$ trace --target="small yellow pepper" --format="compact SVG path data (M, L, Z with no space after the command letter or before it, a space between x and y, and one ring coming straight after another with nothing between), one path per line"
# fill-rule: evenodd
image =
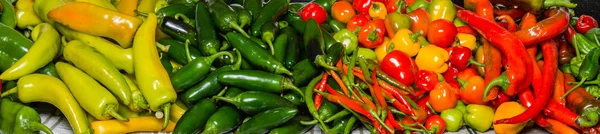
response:
M416 41L416 38L420 35L416 34L413 34L411 30L407 29L401 29L396 32L396 33L392 39L388 47L389 49L398 50L404 52L407 56L412 57L416 55L419 51L421 47L419 42Z
M388 45L390 44L390 40L387 36L386 38L385 36L384 41L381 46L376 47L374 51L376 54L376 55L378 62L381 62L384 58L389 52L388 49Z
M526 110L526 108L520 104L516 102L507 102L503 103L497 108L493 119L494 121L498 120L512 117L518 115L522 113ZM524 123L514 124L494 124L493 127L497 134L517 134L524 128L527 123L528 122L522 122Z
M387 14L387 10L385 4L381 2L373 2L371 7L369 9L369 15L373 20L380 19L385 19L385 18Z
M455 46L463 46L468 48L472 50L477 46L476 39L476 37L470 34L460 33L458 33L456 37L458 38L458 42L454 42Z
M34 1L32 0L18 0L16 4L16 9L17 9L16 13L17 17L17 26L22 29L24 29L28 26L34 26L38 24L42 23L42 21L36 14L33 8Z
M447 51L435 45L427 45L419 50L419 52L415 60L416 64L419 69L424 70L432 71L438 73L443 73L448 70L448 66L446 63L449 59L449 55Z
M150 116L145 116L143 117L129 118L129 122L124 122L117 120L95 121L91 123L92 128L95 134L122 134L136 132L156 132L161 131L163 119L158 119L154 117ZM168 126L163 132L172 132L175 126L175 123L171 122Z

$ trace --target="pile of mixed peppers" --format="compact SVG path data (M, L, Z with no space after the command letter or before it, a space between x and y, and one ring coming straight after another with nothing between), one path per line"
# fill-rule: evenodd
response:
M49 134L53 131L42 124L38 112L42 104L31 102L43 102L52 105L66 117L75 133L122 133L159 131L185 134L192 133L304 133L316 125L325 133L350 133L358 127L364 127L373 133L432 133L455 132L467 125L470 131L486 132L492 128L496 133L518 133L525 128L537 125L553 133L600 133L599 117L600 109L600 29L596 20L588 15L575 16L574 3L564 0L464 0L464 6L456 5L450 0L318 0L308 2L292 2L284 0L6 0L0 0L0 80L2 93L0 103L0 132L13 133L35 133L39 131Z

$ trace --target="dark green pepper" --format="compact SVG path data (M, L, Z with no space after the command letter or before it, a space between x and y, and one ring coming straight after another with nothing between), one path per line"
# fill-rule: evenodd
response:
M185 43L180 41L168 38L163 38L158 40L157 47L162 51L166 53L167 53L172 60L179 64L183 65L187 65L189 60L193 60L203 56L201 54L196 48L192 47L188 47L191 59L188 59L186 52L186 47Z
M292 90L302 95L303 95L302 91L301 91L295 86L291 80L283 76L257 70L237 70L235 71L223 72L217 77L219 82L226 85L254 91L261 91L275 93L281 93L286 90Z
M166 1L169 5L180 4L185 5L192 6L197 3L198 3L199 0L166 0Z
M228 55L233 56L229 53L225 52L220 52L213 55L206 57L200 57L191 61L186 65L176 72L170 77L173 88L175 88L175 91L180 92L192 86L196 83L202 80L203 77L210 72L210 68L212 64L213 61L217 58L222 55Z
M326 23L322 23L321 25L320 23L320 27L323 32L331 33L333 31L330 25Z
M274 53L273 57L278 61L285 63L285 59L287 54L287 48L289 39L287 35L288 34L283 33L279 35L275 38L273 47L274 51Z
M231 4L230 6L232 7L237 14L237 16L240 22L240 27L244 28L243 27L251 25L253 17L252 16L249 10L245 9L242 5L238 4Z
M226 87L228 88L225 94L223 95L228 98L232 98L244 92L244 90L234 87Z
M578 33L576 33L574 38L573 39L573 43L574 43L577 50L580 55L586 55L593 49L599 47L599 45L594 42L593 42L587 38L583 35Z
M241 34L231 32L226 35L230 42L233 47L240 51L241 54L244 58L252 60L248 60L250 64L263 70L277 74L284 74L292 76L292 73L284 67L282 63L274 59L273 56L268 53L267 50L261 48L260 46L250 39L241 35Z
M342 44L338 42L335 42L332 46L328 48L326 52L327 52L326 62L332 64L337 63L337 61L341 58L344 53L344 48Z
M331 20L330 22L329 20L329 25L331 28L333 33L337 33L339 31L343 29L346 29L346 25L343 23L336 20Z
M224 88L224 85L220 84L217 79L218 79L219 74L225 72L239 69L241 65L242 60L237 60L236 63L237 64L221 67L216 70L212 72L201 81L192 87L187 90L182 96L183 99L187 102L192 103L202 99L216 94ZM239 59L241 59L240 55L238 54Z
M241 124L239 129L236 132L236 134L259 134L266 133L271 129L285 123L294 117L298 112L297 108L291 107L279 107L281 108L276 108L265 111L258 114L252 117L247 121Z
M563 96L563 98L575 89L582 85L586 80L590 79L594 79L598 74L598 69L600 68L600 64L598 60L600 59L600 48L593 48L585 58L579 70L579 77L581 78L580 82L578 82L576 86L573 87L567 92ZM568 84L573 84L574 82L570 83Z
M271 22L264 23L261 28L261 32L262 34L261 39L268 44L268 45L270 49L271 55L274 55L274 51L273 42L276 36L278 35L279 29L278 23L275 21L269 21Z
M7 26L11 28L15 28L17 24L17 15L15 9L14 9L12 4L7 0L0 0L0 3L3 8L2 13L0 17L0 23L2 23Z
M219 100L227 102L234 105L239 109L249 114L254 115L267 110L275 108L284 107L295 107L294 104L281 96L266 92L254 91L246 91L241 93L234 97L224 97L216 96L212 98Z
M322 7L328 12L326 13L330 13L331 11L331 9L332 5L337 1L335 0L314 0L313 2L317 3L318 4Z
M299 62L299 55L302 44L300 44L298 35L297 34L295 29L291 27L286 27L281 30L281 33L287 35L288 39L287 49L285 53L285 61L283 61L284 66L289 69L291 69L295 64Z
M199 2L196 6L196 12L195 17L198 18L203 18L196 20L196 22L197 42L198 43L200 52L205 56L214 54L218 52L221 46L220 42L217 38L217 33L213 22L213 18L211 18L210 12L205 4L201 2Z
M263 1L261 0L244 0L244 1L243 5L245 9L249 9L248 10L251 14L254 20L258 19L258 18L260 15L261 10L263 6Z
M186 16L187 17L191 17L195 18L195 11L194 6L189 6L182 4L169 4L169 5L160 9L156 12L157 17L159 18L163 18L167 16L174 17L178 14L182 14Z
M219 56L213 63L213 66L218 68L229 65L233 65L233 64L237 63L238 59L238 57L234 56L233 57L228 55L221 55L223 56ZM231 54L233 55L237 54L233 51L223 51L221 52L226 52Z
M307 116L299 115L300 116L295 116L295 117L291 119L283 125L273 129L268 133L271 134L303 134L307 132L313 125L304 125L299 122L303 121L307 121L312 119L311 118Z
M239 20L235 11L228 5L224 2L220 0L204 0L211 14L213 21L215 25L219 30L223 32L227 32L232 31L232 29L242 34L247 37L249 37L247 33L242 29L239 24Z
M260 11L258 18L254 19L255 20L252 25L250 29L250 32L252 36L260 36L261 34L261 27L266 23L270 22L270 21L274 22L278 21L280 16L284 14L287 11L289 2L286 0L272 0L265 4L265 5Z
M163 52L164 53L160 53L160 59L161 63L169 75L169 76L172 75L173 71L173 67L171 63L170 64L170 59L168 55L167 54Z
M600 44L600 28L593 28L589 30L585 33L585 37L591 40L591 41L597 43L595 44Z
M182 134L199 133L205 125L207 122L210 116L215 112L216 112L218 107L209 99L205 99L200 101L193 106L185 112L177 123L174 129L173 133L176 134Z
M235 129L242 121L244 117L243 118L243 113L241 112L237 109L231 106L221 106L215 113L211 115L207 122L205 127L203 133L212 134L217 134L226 133Z
M195 28L181 20L178 20L173 17L167 16L166 16L161 19L160 26L160 30L174 39L184 42L188 41L189 39L189 42L195 45L197 43L196 38L196 33Z
M10 27L6 25L0 23L0 38L0 53L0 72L3 72L14 64L22 57L28 52L29 48L33 45L33 41L30 40L17 31ZM45 66L37 70L36 73L47 74L58 78L58 74L55 68L53 63L50 63Z
M297 12L292 12L288 11L283 17L283 20L287 21L289 25L295 29L299 34L304 34L305 27L306 23L304 20L302 20L301 16L296 13Z
M53 134L52 130L43 124L41 123L41 119L38 113L32 108L16 102L11 101L7 98L3 98L0 102L0 107L3 107L0 111L0 130L6 133L25 134L33 134L38 132L36 131L41 131L47 134Z
M306 59L297 63L292 69L294 74L298 74L293 76L294 84L294 85L299 86L305 86L309 83L311 79L318 75L320 72L320 70L316 67L307 59Z
M327 47L326 48L325 34L319 27L318 23L313 19L309 18L306 24L305 31L315 31L313 32L305 33L304 36L304 47L307 53L308 57L309 60L316 65L319 66L329 69L336 70L340 70L326 62L327 58L325 51ZM337 42L332 38L331 36L331 40L333 40L333 42Z
M321 119L325 119L329 117L334 115L342 110L342 108L336 104L323 99L321 105L318 110L319 118Z
M294 104L294 105L299 106L303 106L301 105L305 103L304 102L303 97L299 94L291 92L284 94L282 97L288 100ZM301 88L299 89L303 89L305 88Z
M269 47L262 39L252 36L249 38L262 48L266 50L270 48Z

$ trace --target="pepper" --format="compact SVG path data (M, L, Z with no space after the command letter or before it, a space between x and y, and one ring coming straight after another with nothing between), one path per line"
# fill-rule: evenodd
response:
M189 61L192 61L198 58L202 57L202 55L198 49L192 47L188 47L188 49L186 49L186 47L185 43L174 39L166 38L161 38L163 39L159 39L157 44L155 45L163 52L164 52L169 55L169 56L173 61L182 65L187 65ZM188 60L187 53L188 51L189 53L190 58ZM189 45L189 41L188 44Z
M432 0L427 9L427 11L428 9L430 16L431 14L430 21L433 21L439 19L445 19L449 21L453 21L457 13L457 11L453 4L451 0Z
M454 108L450 108L452 109L449 109L442 111L440 115L442 119L446 122L447 126L446 127L446 131L452 132L456 132L457 131L462 127L463 121L463 114L464 114L461 110Z
M311 18L316 20L318 24L322 24L326 21L328 16L327 15L328 12L322 7L317 3L313 2L311 2L304 6L298 13L302 18L305 22L306 21Z
M191 17L191 19L194 19L195 17L195 7L193 6L187 6L183 4L171 4L165 7L159 9L161 10L156 11L156 14L158 18L169 17L178 17L181 15L185 16L186 17ZM132 14L133 12L135 16L135 13L131 10ZM203 19L207 19L209 18L205 18Z
M593 96L597 98L600 98L600 87L596 85L588 85L590 86L586 86L585 89L585 90Z
M283 62L284 66L288 69L294 68L292 67L299 62L300 58L299 59L300 54L300 50L302 47L302 45L299 40L300 40L295 29L291 27L285 27L287 28L283 28L281 31L282 34L286 34L288 38L287 39L287 49L285 53L285 59Z
M16 2L16 19L17 27L21 29L25 29L28 26L34 26L38 24L42 23L41 19L36 15L34 9L33 10L33 5L34 1L32 0L22 0ZM2 18L4 17L0 17L0 21ZM0 12L4 12L2 11L0 11Z
M292 76L292 73L284 67L281 63L277 61L264 49L260 48L260 46L248 38L244 37L240 34L231 32L226 35L230 42L233 47L239 50L242 56L248 59L253 59L249 60L250 64L263 70L277 74L284 74Z
M310 119L310 117L301 115L297 115L299 116L296 116L291 119L283 125L280 126L269 131L269 134L302 134L307 132L312 126L313 125L304 125L300 123L303 121L305 121Z
M581 15L577 21L576 25L575 26L575 30L580 33L587 33L590 29L594 28L598 28L598 24L596 20L592 17L588 15Z
M274 55L275 51L275 50L273 46L273 42L278 34L280 28L279 27L277 22L270 21L268 22L263 24L263 26L261 26L261 34L262 32L261 38L263 41L267 43L270 49L271 55Z
M388 53L383 60L379 64L380 69L381 67L382 72L384 72L400 82L405 85L412 85L413 81L414 75L412 71L412 68L416 68L412 65L411 61L412 62L410 58L400 51L393 51L389 53Z
M516 102L505 102L500 105L496 110L494 115L493 120L497 120L510 117L515 116L525 111L525 107ZM498 132L499 133L517 133L521 132L526 125L527 124L525 121L524 123L514 124L495 124L493 125L494 131Z
M558 59L559 65L563 65L568 64L570 63L571 59L573 59L575 56L573 51L574 49L571 45L567 43L566 39L564 40L561 39L560 43L558 47L559 51L559 61Z
M554 6L557 6L569 8L574 8L578 5L570 2L571 1L565 0L531 0L533 1L527 0L517 0L515 1L510 1L510 5L518 5L519 7L524 9L530 13L536 14L543 10L543 9ZM506 1L499 1L502 2L508 2Z
M434 89L430 91L429 97L430 97L429 101L428 101L432 108L437 112L441 112L447 109L454 108L458 99L454 90L454 87L450 86L448 83L444 82L440 82L436 84Z
M146 18L135 35L133 45L133 51L134 61L135 75L140 89L145 97L146 98L153 98L147 100L151 110L154 111L163 111L165 114L165 121L163 126L163 130L167 127L170 116L169 110L171 105L176 99L177 95L171 84L168 74L162 66L159 59L155 39L155 32L157 24L157 19L155 13L148 13Z
M578 74L581 79L578 83L565 93L562 98L564 98L571 92L575 89L582 85L586 80L591 79L595 79L598 73L598 69L596 68L600 68L600 63L599 65L598 61L600 58L600 48L593 48L588 54L583 61Z
M456 42L455 46L463 46L469 48L470 50L474 50L477 46L477 40L475 36L471 34L459 33L456 36L459 42Z
M15 80L25 75L32 73L37 70L43 67L47 64L51 62L53 58L57 55L60 48L59 37L58 32L49 24L41 24L32 29L32 39L37 42L33 44L28 52L9 68L4 71L0 76L0 79L7 80Z
M412 23L419 23L410 17L410 12L407 16L407 14L402 14L398 12L394 12L389 14L384 18L385 20L385 26L388 37L392 37L391 38L395 37L395 34L402 29L410 29L411 27L411 25L418 25ZM413 27L413 29L419 28L417 27ZM418 17L415 19L419 19Z
M371 18L376 19L385 19L387 15L388 12L387 11L385 4L381 2L373 2L370 8L369 7L369 12L368 12Z
M242 29L239 24L239 20L236 13L235 13L231 7L224 2L219 0L205 0L201 2L203 2L206 4L208 8L215 26L216 26L219 31L226 32L232 31L232 29L242 34L247 37L249 37L247 33Z
M358 14L354 16L350 18L350 19L347 23L347 29L352 31L356 32L360 30L362 26L364 26L371 21L371 18L366 14Z
M135 112L142 112L140 111L149 109L148 103L146 99L144 97L137 85L135 81L131 80L134 79L129 77L135 77L131 75L123 75L123 77L129 86L131 90L132 97L132 101L129 106L128 104L127 107L131 110ZM122 108L120 109L124 109L126 108Z
M413 2L412 3L408 1L406 1L407 3L405 4L409 7L406 7L406 11L409 12L411 12L417 10L419 8L428 9L428 8L430 4L431 0L413 0Z
M85 2L72 2L51 10L48 14L48 18L53 21L55 21L77 31L93 35L104 36L116 40L122 47L126 48L131 47L131 42L135 33L137 28L142 24L141 20L135 17L124 14ZM115 20L122 20L120 21L113 21Z
M210 72L210 68L212 64L213 61L220 56L225 55L233 56L230 53L226 52L219 52L217 53L207 57L199 57L191 61L186 65L169 77L172 85L176 92L180 92L191 87L192 86L196 83L202 80L202 78Z
M318 75L320 71L319 70L317 67L312 64L309 60L305 59L297 63L292 69L294 74L299 74L292 76L292 78L295 86L305 86L309 83L311 79Z
M257 13L252 15L255 17L254 21L250 29L250 32L252 36L260 36L261 32L260 29L262 25L270 21L275 21L275 22L286 12L288 8L289 2L284 0L276 0L274 1L270 1L263 5L265 6L260 9L260 12L256 12ZM251 12L251 13L255 13L255 12ZM244 2L247 3L249 2Z
M558 9L556 13L551 17L545 19L537 23L536 25L526 29L522 29L514 33L514 34L525 46L529 46L534 45L538 43L552 38L564 32L567 28L569 21L569 13L565 11Z
M417 55L417 54L421 48L421 44L417 41L417 36L418 38L420 34L413 34L410 30L406 29L399 29L394 35L389 45L388 46L388 52L393 50L397 50L401 51L410 57Z
M348 55L352 53L358 46L358 37L351 31L347 29L343 29L334 34L333 38L338 42L342 43L344 47L343 46L345 54Z
M292 81L280 75L277 75L266 72L254 70L238 70L234 71L230 71L221 73L217 78L220 83L231 86L239 87L247 90L268 92L277 93L281 93L286 90L292 90L299 93L301 95L303 95L299 88L295 87Z
M302 96L296 93L291 92L287 93L281 96L293 103L294 105L299 106L304 106L301 104L304 104L304 101ZM301 90L306 88L307 87L303 87L299 89L301 89Z
M173 133L177 134L181 134L192 133L200 131L205 125L210 116L217 111L217 107L216 104L209 99L204 99L195 104L195 105L186 111L182 117L177 123L175 126L174 132Z
M242 123L243 117L243 113L239 111L235 108L230 106L223 106L218 109L209 117L203 132L206 133L225 133L230 131L236 128L238 124Z
M306 51L308 58L313 64L326 68L336 70L340 70L330 65L334 63L327 63L326 61L327 56L325 52L326 48L324 36L328 36L327 33L322 33L325 31L322 31L317 23L314 19L309 19L306 24L305 31L317 31L315 32L305 33L303 38L304 42L304 50ZM335 39L333 42L336 43Z
M576 50L577 57L582 58L584 58L592 49L600 47L599 46L599 45L585 37L584 35L577 33L576 33L573 38L573 43L572 43Z
M223 97L215 96L212 98L219 100L235 105L238 109L243 111L248 114L255 115L264 111L275 108L284 107L295 107L291 102L284 98L274 94L266 92L256 91L246 91L241 93L234 97Z
M198 47L201 51L203 55L210 55L214 54L218 52L221 45L217 37L216 31L214 27L213 18L210 17L210 13L207 7L204 3L200 2L196 4L195 13L195 18L203 18L201 19L197 19L195 25L197 36L196 38L197 40L196 44L200 45Z
M505 54L507 61L506 71L502 73L500 77L494 79L486 88L486 92L484 92L484 97L488 94L490 89L495 86L501 84L506 93L510 96L514 96L518 91L517 87L521 87L528 86L531 82L531 76L527 76L528 72L531 72L532 68L532 62L529 58L525 58L528 54L521 42L513 35L509 32L490 20L484 18L476 15L470 11L460 10L457 16L475 29L478 30L497 47Z
M449 55L447 51L435 45L428 45L419 50L419 52L415 59L416 64L419 69L433 71L437 73L443 73L448 70L448 64L444 64L450 59Z
M3 121L0 122L0 129L7 133L34 133L37 131L41 131L48 134L53 134L52 130L43 124L42 125L41 120L39 114L32 108L16 102L14 102L7 98L3 98L0 102L0 106L4 107L0 112L0 117Z
M584 34L586 38L593 41L594 42L600 42L600 28L592 28L590 29L585 33Z
M179 20L174 17L164 16L166 17L161 18L159 24L160 24L159 28L160 30L174 39L184 42L188 41L195 45L197 43L196 38L196 32L194 28L190 25L186 23L182 20Z
M14 28L17 24L17 15L14 8L13 7L12 3L11 3L7 0L0 0L0 6L4 7L3 8L2 12L1 10L2 15L0 17L0 23L2 23L6 25L11 28Z
M482 16L490 20L494 20L494 10L492 4L488 1L490 0L467 0L469 1L465 1L464 5L467 10L475 11L478 15Z
M24 103L38 102L42 102L49 103L57 107L66 117L71 127L75 133L82 134L91 134L93 130L91 129L88 121L86 112L80 106L77 101L70 92L66 85L58 78L46 75L38 74L32 74L23 77L19 79L17 83L17 87L8 90L2 94L2 98L7 95L17 93L19 100Z
M136 15L134 11L135 10L136 10L139 0L120 0L117 2L119 3L115 5L118 11L125 14L129 15L134 16Z
M4 31L0 33L0 43L5 45L0 45L0 51L4 52L0 54L0 71L3 72L9 68L13 65L29 51L31 47L34 43L26 37L21 34L14 29L7 26L3 24L0 24L0 31ZM50 63L45 66L37 70L36 72L53 76L58 77L56 70L53 63Z
M439 81L438 78L438 74L432 71L424 70L419 70L416 75L416 77L415 84L416 84L418 89L423 90L429 91L433 90Z
M244 8L242 5L238 4L231 4L230 6L232 7L237 14L238 19L240 23L240 27L245 27L251 25L253 17L252 16L249 10Z
M283 124L293 118L298 112L297 108L291 107L279 107L281 108L276 108L265 111L257 114L252 117L247 121L241 124L236 133L242 134L261 133L265 133L270 129Z
M472 52L469 48L461 46L455 46L451 48L450 47L449 56L450 56L449 60L449 64L452 64L452 66L457 68L460 71L465 70L467 67L468 66L472 64L478 66L485 66L485 65L474 60L471 56L472 56Z
M564 106L555 101L551 100L550 100L544 109L544 115L550 117L568 125L576 128L581 129L581 127L591 127L595 126L598 122L597 114L595 113L590 114L592 115L586 115L587 117L578 115ZM590 116L594 116L595 117L590 117Z
M382 44L386 33L385 30L385 23L383 19L378 19L368 23L360 29L358 36L359 42L365 47L370 48L374 48Z
M472 104L468 104L466 108L467 112L465 113L464 114L464 120L467 125L476 130L480 132L484 132L488 130L492 125L492 123L494 116L495 116L494 111L492 108L485 105Z
M187 90L182 96L183 100L184 100L189 103L193 103L199 100L216 94L225 87L223 85L217 81L218 77L221 73L234 70L238 70L239 69L241 65L242 59L239 53L237 53L238 55L238 59L234 65L230 65L222 67L221 67L207 75L207 76L195 85Z
M263 7L263 1L261 0L244 0L243 5L245 9L248 9L253 18L253 20L256 20L260 15L261 10Z
M161 130L161 126L164 119L158 119L154 117L148 116L139 117L131 118L129 122L123 122L116 120L95 121L91 123L92 128L94 129L94 133L101 134L127 133L138 132L151 132L151 131L155 132L159 131L164 132L172 132L175 126L175 123L171 122L165 130Z

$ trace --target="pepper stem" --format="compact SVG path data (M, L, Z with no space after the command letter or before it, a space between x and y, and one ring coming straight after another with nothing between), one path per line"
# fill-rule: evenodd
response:
M483 94L482 99L485 99L488 95L490 91L493 87L498 86L502 88L504 90L506 90L510 84L509 80L508 82L508 77L505 71L501 75L491 81L490 82L486 87Z
M178 20L181 18L182 21L187 24L192 25L193 25L191 21L192 20L188 18L188 17L181 13L178 13L174 15L174 18Z
M375 28L373 28L373 32L372 30L368 35L368 39L367 37L368 41L369 41L373 42L377 40L379 38L380 38L378 34L377 36L377 32Z
M211 55L207 57L205 57L205 61L206 60L210 63L211 63L216 59L221 56L226 55L232 57L234 56L230 53L228 52L218 52L218 53Z
M235 101L229 98L220 96L213 96L212 99L213 99L226 102L232 104L236 105Z
M332 66L326 63L324 58L326 58L322 55L318 55L320 56L317 56L314 62L316 63L314 64L316 64L327 69L333 70L337 72L341 71L340 70L340 69L334 66Z
M569 94L579 87L584 84L584 83L587 79L589 77L583 77L579 83L575 86L573 87L564 94L561 98L562 99L563 99Z
M485 67L485 64L481 63L478 62L471 57L470 59L469 57L468 64L472 64L476 66L483 67Z
M467 88L466 87L466 85L469 83L461 79L457 78L456 77L457 82L461 85L461 89Z
M570 8L574 8L578 5L570 2L571 1L563 0L545 0L544 3L544 7L560 6Z
M192 61L192 56L191 58L189 47L190 42L191 41L187 40L185 42L185 52L188 63Z
M28 124L31 129L34 130L38 130L43 132L47 134L54 134L50 128L49 128L45 125L41 123L32 121L30 122L28 123L30 124Z
M229 23L229 27L234 29L243 35L248 38L250 38L250 37L238 24L231 22L233 23Z
M268 45L270 49L271 55L274 55L275 53L275 51L273 45L273 40L274 36L273 33L267 32L269 33L264 33L262 37L263 41L265 41Z
M304 121L300 121L300 124L304 125L308 125L306 126L310 125L314 125L318 123L318 120L314 119L316 120Z
M123 122L129 122L129 119L124 117L117 113L115 109L113 108L115 107L108 107L110 108L106 109L105 113L106 111L106 115L107 114L115 118L115 119L119 120Z
M157 49L158 47L162 53L163 52L167 53L169 51L170 45L165 45L158 42L156 42Z
M572 39L573 45L576 51L576 58L578 58L578 60L581 56L581 52L579 50L577 40L576 34L574 38L573 36Z
M599 115L598 112L599 112L597 108L589 108L591 109L586 109L582 115L577 118L576 123L582 127L592 127L597 125L599 119Z
M238 59L234 65L233 66L234 69L237 70L240 68L243 60L243 58L238 50L236 49L235 51L238 58ZM232 59L233 61L233 58Z
M331 122L331 121L339 119L346 116L347 115L352 114L347 110L345 109L331 116L323 122L327 123Z
M165 116L164 117L164 121L161 131L164 131L168 125L170 117L170 111L171 103L166 103L168 104L164 104L163 107L163 112Z
M303 97L304 97L304 93L297 87L295 86L291 80L284 77L283 79L284 83L283 82L284 86L284 89L290 89L296 92Z
M289 23L286 21L279 21L278 24L279 28L282 29L287 27L288 25L289 27Z
M17 89L18 91L17 87L13 87L15 88L12 88L6 91L0 95L0 98L3 98L9 95L17 93Z

